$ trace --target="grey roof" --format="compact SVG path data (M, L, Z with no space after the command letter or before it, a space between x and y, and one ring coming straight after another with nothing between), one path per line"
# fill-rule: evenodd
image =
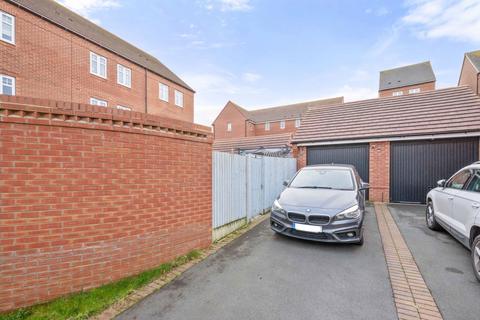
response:
M340 105L335 105L311 108L307 111L302 119L302 123L292 139L294 143L350 140L427 135L451 133L463 133L475 131L480 131L480 97L475 94L469 86L462 86L422 92L417 94L394 97L387 97L351 102Z
M254 110L248 111L235 104L234 104L246 118L254 122L258 123L268 121L276 121L286 119L294 119L301 118L302 114L310 107L314 107L319 106L326 105L343 103L344 100L343 97L336 97L334 98L317 100L287 105Z
M478 51L474 51L466 53L466 54L470 60L473 64L477 71L478 72L480 72L480 50L476 50Z
M25 9L86 39L153 72L191 91L195 91L163 64L159 60L129 43L102 28L52 0L8 0L8 1Z
M380 73L379 90L385 90L397 88L436 81L436 80L430 61L420 63L382 71Z

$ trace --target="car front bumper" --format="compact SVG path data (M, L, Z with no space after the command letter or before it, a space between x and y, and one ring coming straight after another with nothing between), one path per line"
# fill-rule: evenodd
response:
M361 218L351 221L345 221L344 223L336 225L330 224L322 226L322 232L320 233L307 232L294 229L294 223L286 218L283 218L272 213L270 220L271 229L276 232L284 235L301 239L324 242L345 243L357 243L362 239L363 233L363 214ZM353 236L349 236L348 233L353 233Z

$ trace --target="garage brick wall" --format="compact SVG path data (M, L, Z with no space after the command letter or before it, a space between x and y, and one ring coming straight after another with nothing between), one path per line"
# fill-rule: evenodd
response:
M382 142L370 142L369 159L369 177L370 181L369 200L373 202L389 202L390 169L390 144L387 140Z
M36 107L37 100L0 96L0 193L0 311L36 304L62 295L95 287L149 269L195 248L206 248L211 242L211 150L212 136L206 129L191 123L114 109L64 103L62 108Z

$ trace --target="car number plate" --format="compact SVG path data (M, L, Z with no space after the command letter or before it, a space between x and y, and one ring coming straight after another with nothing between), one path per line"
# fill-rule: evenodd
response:
M305 225L305 224L294 223L294 227L296 230L308 232L317 233L321 233L322 231L322 226Z

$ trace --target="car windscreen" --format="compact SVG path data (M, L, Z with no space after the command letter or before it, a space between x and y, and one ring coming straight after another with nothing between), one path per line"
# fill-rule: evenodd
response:
M292 182L291 181L290 187L297 188L322 188L329 189L350 190L354 190L354 184L352 174L350 170L344 169L334 169L316 168L314 169L306 169L302 170L297 174Z

